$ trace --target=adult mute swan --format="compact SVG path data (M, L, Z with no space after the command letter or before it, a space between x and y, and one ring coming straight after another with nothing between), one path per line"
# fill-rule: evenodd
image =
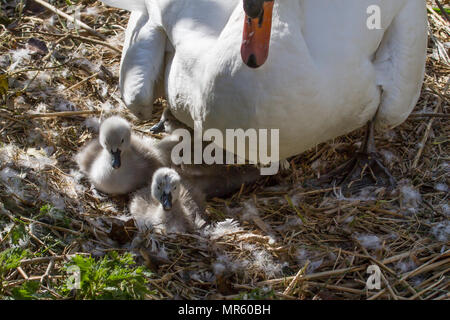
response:
M124 103L139 117L146 119L151 117L153 101L163 89L173 115L183 123L193 128L195 121L201 121L203 130L214 128L223 131L234 128L279 129L279 155L281 159L298 154L322 142L343 135L368 124L368 133L363 153L374 152L373 129L390 129L403 122L413 109L419 97L425 69L427 38L427 24L424 0L182 0L101 0L105 3L131 11L121 63L120 86Z

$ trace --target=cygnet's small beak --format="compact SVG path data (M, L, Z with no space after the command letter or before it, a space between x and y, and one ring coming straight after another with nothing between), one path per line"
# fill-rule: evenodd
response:
M168 211L172 209L172 194L170 193L166 193L164 192L161 197L161 203L165 211Z
M121 150L119 149L118 148L116 152L112 152L113 159L112 160L112 167L115 169L117 169L121 167Z

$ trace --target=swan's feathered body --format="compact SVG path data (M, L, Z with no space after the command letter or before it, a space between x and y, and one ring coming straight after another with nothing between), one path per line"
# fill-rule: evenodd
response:
M125 103L142 117L148 117L157 88L165 87L165 91L172 113L182 122L192 127L194 120L203 120L203 129L250 128L280 129L280 158L296 155L321 142L350 132L364 125L374 117L378 128L390 128L403 122L412 110L419 96L424 73L427 34L425 5L423 0L275 0L269 58L260 69L251 69L244 64L240 55L244 17L241 0L102 0L106 3L132 10L124 47L121 71L121 89ZM369 30L367 8L375 4L381 8L381 30Z

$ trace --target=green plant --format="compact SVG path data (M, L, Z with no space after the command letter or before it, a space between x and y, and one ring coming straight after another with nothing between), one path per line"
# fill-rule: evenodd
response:
M249 292L243 292L239 294L239 296L238 300L272 300L276 298L275 293L273 289L262 288L256 288Z
M12 247L14 248L9 248L1 252L0 253L0 294L4 293L3 292L3 282L5 277L9 271L18 267L21 260L31 255L28 250L17 247Z
M433 10L438 13L441 14L442 14L441 11L441 9L439 8L435 8L434 6ZM445 8L445 11L448 13L446 14L450 14L450 9Z
M26 225L24 223L20 223L13 226L10 231L10 236L9 234L11 244L15 246L23 246L23 245L28 243L29 239L29 235L28 234Z
M30 300L42 298L42 297L43 296L38 294L38 290L40 289L40 285L39 281L26 281L26 282L21 285L21 286L13 288L11 291L11 295L12 299L17 300Z
M70 267L73 271L74 266L79 269L80 275L80 288L76 289L76 299L143 299L150 291L147 285L148 281L145 277L150 277L151 273L144 267L140 266L136 267L133 257L130 252L120 255L116 252L112 252L101 259L97 260L91 257L80 256L78 255L73 258L63 267L67 272ZM72 291L66 282L62 288L63 294L67 295Z

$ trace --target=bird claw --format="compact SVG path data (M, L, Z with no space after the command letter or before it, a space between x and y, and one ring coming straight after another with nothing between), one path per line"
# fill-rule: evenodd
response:
M377 153L363 153L359 152L354 157L321 178L320 181L328 181L332 180L334 185L340 186L343 195L355 193L363 188L370 186L379 187L385 187L388 189L394 189L396 185L396 181L387 168L384 166Z
M374 121L369 121L366 127L366 131L363 143L360 149L353 158L349 160L329 173L323 176L319 179L319 183L326 183L332 181L334 186L339 185L341 188L341 192L344 196L358 191L368 186L381 187L385 187L389 190L393 190L396 185L396 181L387 168L383 164L378 153L376 152L374 134Z
M154 133L155 134L160 133L165 131L164 121L160 120L162 121L160 121L156 124L150 128L150 132Z

